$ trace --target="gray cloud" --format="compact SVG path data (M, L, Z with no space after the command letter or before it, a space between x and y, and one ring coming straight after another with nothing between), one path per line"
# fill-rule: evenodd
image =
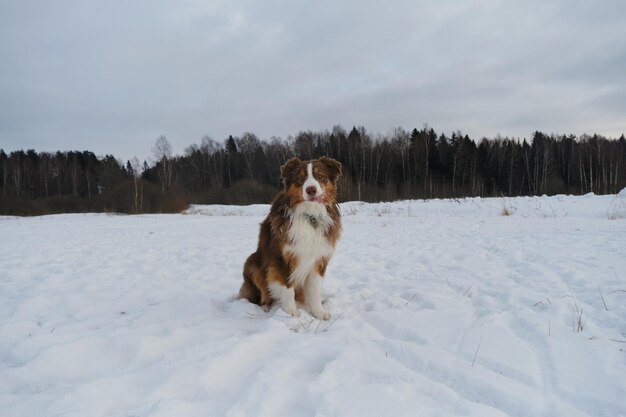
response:
M399 1L383 3L371 1L317 2L281 1L186 1L149 2L32 1L0 2L0 146L8 150L31 147L39 150L90 149L99 154L112 153L126 159L134 155L146 158L158 134L166 135L178 153L207 133L217 139L251 130L262 137L286 136L304 129L327 129L335 124L362 125L375 132L386 132L397 125L409 129L427 123L439 131L461 130L475 137L496 135L529 136L534 129L567 133L596 132L616 136L626 131L626 3L622 1L550 1L504 2L492 0L472 1Z

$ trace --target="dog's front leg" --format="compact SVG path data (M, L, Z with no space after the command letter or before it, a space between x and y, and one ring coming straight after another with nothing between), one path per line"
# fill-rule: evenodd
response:
M310 274L306 280L304 288L304 298L310 309L311 314L315 317L321 320L327 320L330 318L330 314L322 307L322 287L323 277L316 272Z
M274 300L278 301L282 309L287 313L298 318L299 312L296 305L295 298L295 291L294 286L288 287L280 283L273 282L268 285L271 296Z

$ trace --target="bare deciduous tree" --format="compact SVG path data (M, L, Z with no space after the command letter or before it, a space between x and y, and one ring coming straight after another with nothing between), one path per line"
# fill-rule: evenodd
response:
M139 161L137 157L133 157L133 158L130 162L134 183L134 208L136 213L140 213L143 212L143 183L141 178L143 171L143 166Z
M173 177L173 172L172 149L166 137L162 135L157 138L157 139L153 148L153 154L155 158L161 185L161 189L162 193L165 193L172 183Z

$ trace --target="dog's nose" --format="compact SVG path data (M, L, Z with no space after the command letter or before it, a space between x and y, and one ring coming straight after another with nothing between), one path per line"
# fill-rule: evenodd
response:
M315 186L310 186L306 188L306 193L310 196L314 196L317 192L317 190Z

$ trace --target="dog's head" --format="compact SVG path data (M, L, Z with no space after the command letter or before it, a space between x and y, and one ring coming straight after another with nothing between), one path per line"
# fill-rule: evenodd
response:
M281 175L286 191L289 195L291 200L294 204L304 201L329 205L336 201L336 187L337 181L341 174L341 164L337 161L331 158L323 157L318 160L303 161L296 157L288 160L281 168Z

